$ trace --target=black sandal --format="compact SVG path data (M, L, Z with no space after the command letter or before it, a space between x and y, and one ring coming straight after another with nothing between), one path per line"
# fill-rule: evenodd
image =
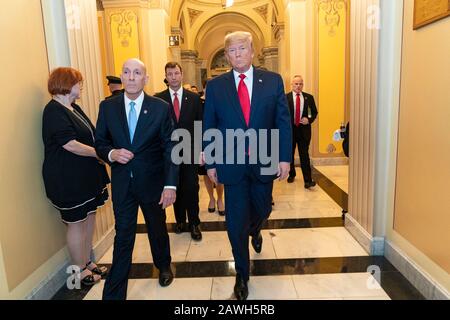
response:
M88 269L95 274L100 275L102 277L106 275L108 271L108 269L106 267L102 266L98 266L92 269ZM90 261L86 264L86 268L93 262L91 261Z
M91 274L89 275L88 275L82 279L81 278L81 283L86 286L91 286L97 283L102 279L100 278L96 279L94 275L95 274ZM80 271L82 272L87 269L87 266Z

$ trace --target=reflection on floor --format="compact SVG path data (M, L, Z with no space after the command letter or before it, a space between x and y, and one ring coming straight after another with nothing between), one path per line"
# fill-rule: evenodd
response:
M342 168L335 170L327 170L320 167L320 172L315 171L314 175L320 182L316 187L309 190L304 189L301 177L296 178L295 183L275 182L273 195L275 203L271 216L263 228L263 251L257 255L250 246L251 268L252 275L249 284L249 299L417 299L423 298L411 284L383 257L370 257L343 226L341 201L336 199L346 199L346 194L329 196L323 189L330 190L332 194L342 192L324 174L331 175L333 179L343 177ZM137 231L128 291L128 299L156 300L181 300L206 299L221 300L234 299L232 294L235 274L233 258L225 227L225 218L207 211L209 199L201 181L200 199L203 240L199 242L192 241L189 233L174 234L174 217L172 207L167 212L167 218L175 280L169 287L161 288L157 280L158 272L153 265L143 217L139 214ZM104 279L98 284L92 287L79 290L69 290L63 286L53 299L101 299ZM112 256L112 248L99 260L100 264L110 267ZM337 184L343 181L335 180Z
M314 166L314 169L315 168L335 184L340 188L346 193L348 193L348 180L349 172L348 165L336 165L334 166Z

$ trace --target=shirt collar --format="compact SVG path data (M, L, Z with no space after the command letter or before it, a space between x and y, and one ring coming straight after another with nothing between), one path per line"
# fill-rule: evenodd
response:
M125 100L125 106L129 106L130 102L133 101L137 104L135 105L142 105L144 98L144 91L142 91L140 95L134 100L129 99L126 94L124 94Z
M253 75L253 66L251 65L249 69L245 72L243 74L247 77L245 78L252 79ZM240 80L240 79L239 75L242 74L238 72L233 69L233 73L235 78L235 80Z
M169 91L171 96L173 96L175 92L176 92L178 97L180 97L182 93L183 87L180 87L177 91L175 91L171 88L169 86Z

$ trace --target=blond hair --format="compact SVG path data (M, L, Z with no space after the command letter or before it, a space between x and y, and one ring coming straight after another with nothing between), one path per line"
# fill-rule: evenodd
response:
M225 50L232 44L230 43L239 42L249 42L251 47L253 48L253 42L251 33L243 31L237 31L226 35L224 40L224 44Z

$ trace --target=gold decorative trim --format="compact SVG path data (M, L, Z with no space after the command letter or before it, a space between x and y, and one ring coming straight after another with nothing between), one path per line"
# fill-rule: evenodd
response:
M199 15L203 13L205 11L194 10L196 9L187 8L188 10L190 24L191 28L192 26Z
M341 18L338 11L343 9L347 10L347 0L316 0L316 4L318 7L318 11L323 10L325 13L325 21L326 25L330 27L329 34L332 38L337 34L335 29L339 26Z
M138 22L138 18L135 12L129 10L125 10L111 15L111 22L114 22L118 24L116 31L118 35L121 40L122 47L129 47L129 40L132 36L133 28L130 23L133 22Z
M268 5L269 4L264 4L266 5L263 5L252 9L254 10L261 16L266 23L267 23Z

